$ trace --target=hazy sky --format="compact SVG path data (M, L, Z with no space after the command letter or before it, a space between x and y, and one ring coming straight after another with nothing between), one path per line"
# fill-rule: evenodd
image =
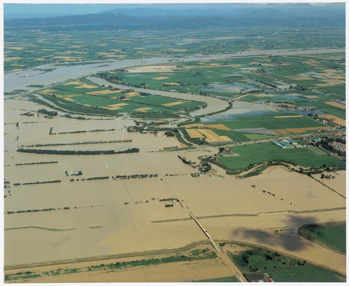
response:
M285 5L286 4L233 4L235 3L227 4L151 4L6 4L4 6L4 19L15 18L51 17L54 16L78 15L102 12L117 8L124 9L147 7L145 8L155 8L179 10L182 9L199 9L203 10L216 9L224 11L227 8L240 6L259 7L264 7L262 8ZM305 6L309 7L310 5L319 7L320 6L325 6L332 10L343 9L344 3L334 4L324 4L312 3L310 4L295 4L292 6Z

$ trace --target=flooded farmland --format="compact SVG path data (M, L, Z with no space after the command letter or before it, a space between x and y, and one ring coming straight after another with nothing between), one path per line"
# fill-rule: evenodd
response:
M4 190L4 252L4 283L169 282L346 282L346 150L345 11L343 3L326 3L322 5L266 4L261 5L219 4L151 5L79 5L79 15L74 15L75 5L61 5L68 16L51 16L60 13L47 4L27 5L6 3L4 7L4 122L3 126ZM30 17L33 8L40 17Z
M13 183L22 184L11 188L10 195L5 200L5 265L39 262L72 258L146 251L156 249L183 247L191 242L205 239L204 235L187 216L190 211L199 217L208 217L201 222L211 231L216 239L246 240L238 230L247 225L250 230L255 228L254 222L261 228L284 227L289 225L286 219L288 211L299 225L323 219L323 214L315 211L322 209L332 209L333 219L345 219L345 200L311 178L280 168L272 169L255 178L241 180L227 175L217 166L215 174L194 178L190 175L194 170L191 166L183 164L176 156L184 155L194 161L200 156L213 152L215 147L204 147L199 149L167 152L161 150L166 147L179 147L180 143L174 137L163 137L164 133L150 134L129 133L125 128L134 124L131 119L78 120L59 117L50 119L40 116L28 117L18 115L27 111L34 111L40 108L36 104L19 100L6 100L5 143L5 177ZM23 145L111 140L133 140L127 143L94 144L40 147L45 149L114 150L135 147L140 149L140 153L113 155L70 156L22 153L16 151L18 147L17 135ZM56 132L102 129L111 131L48 135L51 128ZM157 174L152 178L124 179L112 177L137 174ZM182 203L166 209L160 199L175 198ZM292 255L304 255L297 249L290 249L280 244L279 248ZM82 171L82 176L67 176L65 171ZM27 185L22 183L53 181L58 179L62 182ZM34 162L58 162L49 164L27 165L16 165ZM109 177L102 180L81 180L94 177ZM314 211L307 216L296 214L303 211ZM341 182L337 187L343 193L345 188ZM25 212L19 211L39 210L54 209L49 211ZM337 270L343 271L340 265L332 265ZM267 215L271 212L280 212L280 215ZM215 201L212 205L212 195ZM268 220L262 220L266 215Z

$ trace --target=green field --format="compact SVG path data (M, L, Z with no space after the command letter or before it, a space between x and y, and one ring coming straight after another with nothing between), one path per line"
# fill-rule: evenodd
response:
M344 254L346 253L346 222L339 222L337 223L331 223L316 225L307 225L299 229L299 233L306 238L313 241L319 243L324 246Z
M237 266L247 278L251 280L254 275L267 273L276 282L345 282L346 278L338 273L316 266L309 264L305 261L300 261L280 254L276 252L272 252L264 249L251 247L251 249L243 251L238 254L233 254L228 252L229 257Z
M282 31L274 37L270 34L284 29L283 25L275 24L270 27L249 25L242 28L216 27L205 27L205 29L192 29L188 27L176 29L132 29L95 29L88 25L72 30L64 25L53 29L47 28L38 30L24 24L21 29L15 28L6 29L4 34L5 68L6 72L50 63L59 64L73 63L77 61L102 61L127 58L141 58L145 56L171 56L176 57L199 53L204 54L235 52L243 50L270 49L277 48L281 49L288 48L319 47L334 45L343 46L345 39L343 30L337 27L325 26L321 29L321 37L316 26L311 25L302 31L295 27L288 26L287 31ZM179 47L175 44L180 40L189 36L195 38L212 40L195 42ZM262 43L260 39L254 37L237 39L219 39L215 37L244 36L251 35L268 35Z
M80 84L61 84L50 87L51 91L47 92L45 88L37 92L43 95L48 99L56 103L64 104L65 108L73 110L80 109L83 111L86 109L91 109L103 111L105 113L116 114L120 112L151 112L157 112L174 113L180 111L187 111L199 108L204 105L202 102L186 101L178 99L148 94L133 94L126 90L110 90L92 83L84 79L79 79ZM117 109L109 109L118 104ZM87 85L92 88L84 87L82 84ZM97 92L109 92L107 93L99 93ZM172 105L172 103L180 103L176 104ZM96 92L97 94L90 94Z
M236 116L235 120L227 121L223 121L211 123L207 123L206 125L221 123L228 127L232 129L259 128L274 129L299 128L308 127L313 127L324 126L324 125L316 121L306 117L282 118L274 118L277 116L293 116L298 115L293 113L274 113L272 114L266 114L255 116Z
M214 122L208 122L202 123L208 128L210 128L210 125L222 124L232 130L225 130L211 129L220 136L226 136L236 142L251 141L255 140L268 139L275 137L275 135L251 133L252 132L259 132L257 131L250 130L250 132L241 129L258 128L264 128L273 132L274 129L306 128L309 127L323 127L324 125L320 122L305 116L301 117L279 118L276 117L280 116L298 116L298 114L292 113L275 113L271 114L265 114L253 116L237 116L232 120L218 120ZM286 134L291 132L286 130ZM265 131L259 131L263 133Z
M273 277L274 281L279 282L345 282L346 278L343 276L334 272L315 266L309 265L303 269L302 268L298 268L283 270L272 271L268 274Z
M237 146L231 147L233 152L239 154L239 156L229 157L225 157L221 156L219 159L226 168L232 170L239 170L248 168L250 164L256 164L268 161L282 160L305 167L321 166L325 164L328 166L337 165L335 166L345 167L345 162L336 158L328 156L327 154L319 154L312 151L314 147L306 148L302 148L282 149L270 142L267 143L253 144L242 146Z

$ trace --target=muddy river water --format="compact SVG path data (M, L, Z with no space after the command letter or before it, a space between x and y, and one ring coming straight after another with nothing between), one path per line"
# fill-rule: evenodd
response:
M19 115L25 112L40 109L40 105L22 100L5 100L5 147L5 176L10 182L10 191L5 199L5 265L9 265L144 251L180 247L205 238L204 234L189 217L189 212L193 212L197 217L207 217L200 220L214 238L249 242L272 247L341 272L345 272L345 256L333 253L313 243L299 238L297 228L307 223L345 220L345 200L314 180L281 168L271 168L260 176L242 180L225 174L223 170L214 166L213 174L196 177L190 175L195 169L182 163L177 155L185 156L189 159L198 162L198 157L215 153L218 147L203 147L191 150L163 151L164 147L181 147L176 138L165 137L161 131L158 135L150 134L127 133L126 127L135 124L131 119L89 117L92 120L78 120L59 117L51 119L35 116L29 117ZM127 140L132 142L51 147L38 147L47 149L74 150L118 150L134 147L141 149L138 154L73 156L21 153L15 150L22 145L120 140ZM345 193L345 173L338 174L332 186L341 192ZM152 174L157 176L140 179L113 179L112 176L132 175L137 174ZM116 129L111 131L48 135L51 127L54 133L99 129ZM169 208L165 207L166 202L159 199L177 198L181 203ZM22 183L52 181L60 179L60 183L26 185ZM64 171L82 171L82 176L75 177L67 176ZM44 165L17 165L26 163L58 161ZM101 180L85 180L89 178L105 176L110 178ZM275 234L274 228L283 229L286 235ZM17 213L17 211L42 210L35 212ZM263 189L275 195L264 194ZM296 212L309 211L305 214ZM330 256L331 264L327 265ZM13 183L21 183L18 187Z
M214 166L212 174L195 177L189 175L197 170L178 159L179 154L199 163L198 157L217 153L217 147L201 147L196 149L164 151L168 147L178 148L182 146L175 138L167 137L160 131L158 135L130 133L125 129L135 123L129 118L115 118L87 117L91 120L81 120L58 117L50 119L39 116L35 112L43 106L17 98L4 100L5 121L4 130L4 174L11 187L5 193L5 265L21 264L113 254L127 253L181 247L193 242L205 239L205 235L189 217L189 212L193 212L197 217L205 217L200 220L213 238L249 242L273 248L340 272L345 273L345 257L299 237L297 230L303 224L345 220L345 199L311 178L280 167L269 168L261 175L243 180L225 174L223 170ZM53 71L42 74L29 71L5 74L5 91L24 89L30 84L49 84L105 70L135 65L167 62L169 58L152 58L140 60L124 60L108 63L103 67L96 64L82 66L58 67ZM129 140L130 142L42 147L37 148L68 150L120 150L139 147L140 152L135 154L74 156L22 153L16 150L21 147L34 144L69 143L113 140ZM345 172L339 172L330 186L340 193L345 194ZM134 179L111 178L119 175L151 174L156 176ZM290 50L279 52L284 54L325 52L321 49L311 50ZM106 131L49 135L51 128L54 133L101 129ZM181 203L165 208L166 201L159 200L175 198ZM82 176L67 176L65 171L82 171ZM30 184L25 183L51 181L60 179L60 183ZM184 60L216 58L210 57L190 56ZM57 162L46 164L22 165L39 162ZM327 52L341 52L343 49L328 49ZM109 177L97 180L86 180L93 177ZM34 116L20 115L29 111L33 112ZM282 229L283 233L275 234L275 229ZM259 52L250 52L252 57Z

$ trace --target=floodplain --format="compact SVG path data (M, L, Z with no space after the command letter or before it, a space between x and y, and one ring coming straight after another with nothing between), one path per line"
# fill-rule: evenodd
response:
M251 25L233 30L226 27L159 29L126 27L119 23L118 29L96 24L96 30L69 22L73 17L59 24L49 18L44 26L39 20L13 20L5 24L4 160L5 283L122 282L243 282L249 281L302 282L342 282L346 280L345 226L346 214L346 148L344 27L341 22L302 22L305 28L296 25L285 27L280 23L273 26Z

